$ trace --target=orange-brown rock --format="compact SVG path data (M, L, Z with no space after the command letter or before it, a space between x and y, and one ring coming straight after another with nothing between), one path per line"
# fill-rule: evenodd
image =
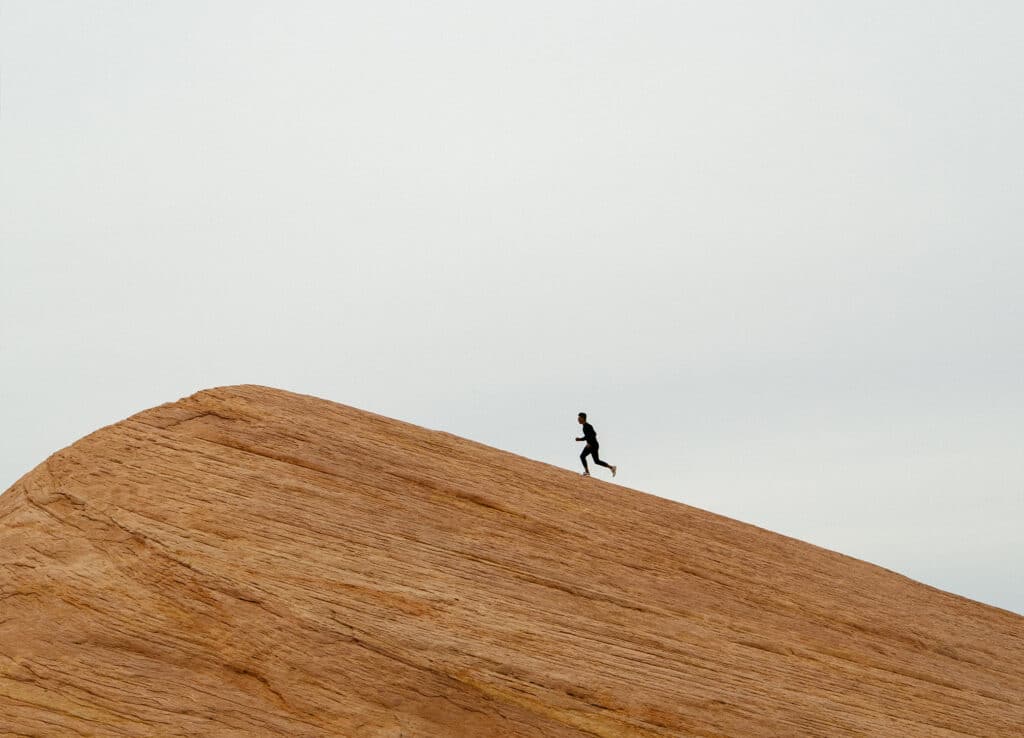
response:
M1019 736L1024 734L1024 618L909 581L892 572L754 527L467 441L315 398L254 386L218 388L147 411L90 435L42 463L0 498L0 735L473 736Z

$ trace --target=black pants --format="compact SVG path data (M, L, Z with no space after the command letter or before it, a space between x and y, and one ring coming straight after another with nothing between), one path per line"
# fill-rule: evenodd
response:
M592 456L594 462L598 465L610 468L611 465L601 460L598 455L599 446L596 444L592 446L587 444L580 456L585 471L589 471L589 469L586 458L588 454Z

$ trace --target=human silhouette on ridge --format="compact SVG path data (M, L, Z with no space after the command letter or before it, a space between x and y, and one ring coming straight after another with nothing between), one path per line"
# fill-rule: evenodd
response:
M586 477L590 475L587 459L587 454L592 455L594 463L609 468L614 478L617 471L617 467L601 460L598 455L599 447L596 432L593 426L587 422L587 414L581 411L578 415L578 423L583 426L583 436L575 439L577 441L585 441L586 444L580 456L584 469L582 476Z

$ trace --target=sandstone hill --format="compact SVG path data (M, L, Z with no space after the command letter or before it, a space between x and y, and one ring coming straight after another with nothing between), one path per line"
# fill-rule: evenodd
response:
M255 386L211 389L100 430L49 458L0 497L0 735L491 737L634 736L1024 736L1024 618L915 583L892 572L748 525L461 439L311 397Z

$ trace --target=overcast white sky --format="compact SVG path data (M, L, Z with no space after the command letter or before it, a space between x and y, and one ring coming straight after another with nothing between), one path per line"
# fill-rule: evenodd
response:
M0 489L81 436L139 410L218 384L258 383L325 397L577 470L576 412L586 409L623 484L718 512L879 564L946 590L1024 613L1024 295L1024 43L1024 5L1018 2L469 2L0 2Z

